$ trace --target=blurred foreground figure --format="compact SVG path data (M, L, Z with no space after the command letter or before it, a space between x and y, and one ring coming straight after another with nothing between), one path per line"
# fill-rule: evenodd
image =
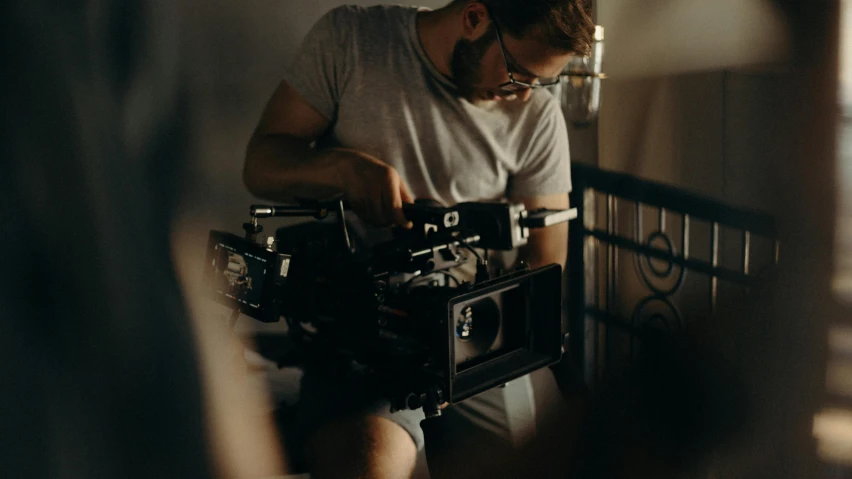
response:
M0 162L0 253L5 272L0 281L0 461L4 477L198 478L238 474L238 469L212 461L211 436L204 418L201 370L191 327L173 272L168 235L185 139L185 101L181 93L177 35L179 16L170 3L87 1L70 3L26 0L3 4L3 158Z

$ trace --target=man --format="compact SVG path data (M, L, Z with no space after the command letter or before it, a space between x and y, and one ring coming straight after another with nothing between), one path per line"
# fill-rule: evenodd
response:
M555 83L571 56L588 52L594 32L587 0L472 1L457 0L436 11L393 6L343 7L330 11L310 31L287 76L274 93L248 146L243 179L252 193L273 201L292 202L295 197L321 197L341 192L361 219L376 226L406 225L402 205L424 197L449 205L460 202L504 199L525 204L527 208L567 208L571 184L567 132L557 101L540 87ZM316 420L308 412L299 414L306 429L307 459L314 477L407 477L423 438L415 417L405 412L389 414L386 404L362 408L342 417L320 421L322 401L312 401ZM533 268L555 262L564 266L567 252L567 224L535 231L520 255ZM308 394L317 377L306 374L302 395ZM358 449L357 441L367 441L369 448Z

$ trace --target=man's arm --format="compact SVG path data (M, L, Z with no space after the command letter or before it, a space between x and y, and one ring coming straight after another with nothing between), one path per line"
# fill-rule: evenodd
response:
M568 223L563 223L544 228L531 229L528 244L519 249L519 260L525 261L532 269L554 263L558 264L564 269L566 265L568 249ZM512 203L522 202L528 210L543 208L554 209L569 209L569 201L567 192L559 194L522 198L511 198Z
M247 148L243 177L246 186L254 195L273 201L291 203L297 198L321 199L341 194L352 203L353 208L364 220L378 225L395 224L406 225L402 209L403 202L413 202L412 196L394 168L373 157L350 149L316 149L311 145L330 127L330 121L300 96L298 92L283 80L269 101Z
M340 192L342 183L339 165L331 155L317 151L309 146L330 126L330 121L309 104L286 82L282 81L268 102L260 120L248 145L243 171L243 180L249 191L257 196L274 201L289 203L296 197L317 197Z

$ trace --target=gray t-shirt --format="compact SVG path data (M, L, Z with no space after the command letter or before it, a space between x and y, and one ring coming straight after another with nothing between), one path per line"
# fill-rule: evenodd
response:
M395 167L416 198L432 198L448 206L459 202L497 200L513 196L526 197L569 192L571 188L569 149L566 126L557 101L548 91L534 90L529 101L505 101L473 104L459 96L452 82L438 71L429 59L420 42L416 26L417 8L400 6L355 7L343 6L331 10L316 23L305 39L285 79L310 104L333 123L317 143L319 147L347 147L372 155Z

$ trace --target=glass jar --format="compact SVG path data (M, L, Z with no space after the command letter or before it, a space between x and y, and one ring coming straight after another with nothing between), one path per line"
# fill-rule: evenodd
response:
M604 30L602 26L596 26L594 40L589 56L575 56L567 65L563 71L560 86L560 93L562 108L566 120L578 125L587 124L596 118L600 107L601 95L601 80L606 77L602 70L604 45Z

